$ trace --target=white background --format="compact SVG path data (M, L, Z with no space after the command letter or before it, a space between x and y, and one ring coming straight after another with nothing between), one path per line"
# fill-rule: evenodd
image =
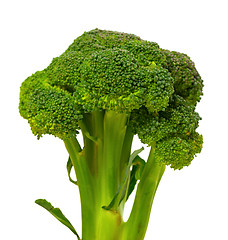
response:
M153 207L147 234L145 240L184 240L228 240L228 234L228 157L227 153L228 145L227 109L228 99L228 70L227 25L228 21L226 1L195 0L187 1L182 0L130 1L120 0L111 1L41 0L37 1L31 0L9 1L1 1L0 8L0 96L1 118L0 131L1 135L0 168L0 239L5 240L19 239L28 240L52 239L59 240L65 239L70 240L76 239L74 235L47 212L33 202L38 198L45 198L55 206L60 208L80 233L80 207L78 190L68 180L65 166L68 156L63 144L59 139L47 135L38 141L32 134L28 122L20 117L18 111L19 88L22 81L37 70L41 70L49 64L53 58L59 55L79 36L84 32L96 28L120 31L135 34L146 40L157 42L163 48L187 53L195 63L198 70L204 80L204 95L197 109L203 119L200 123L199 132L204 135L204 149L188 168L178 171L167 169L157 192ZM135 142L135 148L139 148L142 144Z

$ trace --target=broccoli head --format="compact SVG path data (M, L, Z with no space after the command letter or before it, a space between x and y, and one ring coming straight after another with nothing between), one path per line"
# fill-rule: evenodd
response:
M143 240L148 223L150 211L155 192L167 165L176 170L189 165L197 153L201 152L203 141L202 136L196 131L201 118L196 111L196 105L201 99L203 86L203 82L192 60L185 54L160 48L157 43L146 41L136 35L104 30L95 29L84 33L73 42L64 53L53 59L49 66L27 78L21 85L19 109L21 116L29 121L33 134L39 138L45 134L51 134L63 140L70 156L67 164L67 168L70 180L78 185L82 204L82 239L89 239L100 240L104 239ZM147 161L138 156L142 149L136 150L131 155L131 148L134 135L138 136L142 143L148 145L151 149ZM124 205L139 179L139 182L132 211L127 222L123 224L123 213ZM37 200L38 204L44 207L54 215L58 212L58 219L67 226L80 238L73 227L61 212L44 200ZM77 141L77 135L81 130L84 142L83 148ZM70 178L70 173L72 166L76 172L77 183Z
M22 116L27 119L34 134L40 137L44 134L52 134L60 138L64 139L76 134L80 128L78 122L83 119L83 114L99 110L114 111L129 114L130 118L129 122L135 134L139 136L143 143L150 145L153 141L157 142L158 151L165 153L167 160L168 149L178 148L177 155L182 159L185 151L189 152L191 156L188 161L180 160L179 164L170 164L176 169L189 164L195 153L199 152L202 141L201 136L193 132L197 128L200 118L195 111L195 105L200 100L203 85L202 80L193 63L187 55L180 53L163 49L156 43L143 40L135 35L96 29L85 33L76 39L62 55L53 59L49 66L41 72L37 72L25 80L21 87L19 110ZM183 154L179 155L181 147ZM197 147L191 146L197 143ZM172 157L172 162L176 159Z

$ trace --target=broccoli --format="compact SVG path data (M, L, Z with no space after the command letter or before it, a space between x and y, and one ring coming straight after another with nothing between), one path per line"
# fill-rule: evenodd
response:
M83 34L75 40L62 55L53 59L49 66L44 70L36 72L22 83L20 90L19 112L23 118L27 119L33 133L38 139L45 134L50 134L62 139L69 154L67 169L70 181L78 186L80 194L82 218L82 240L142 240L145 236L155 193L166 167L169 166L174 169L180 169L189 165L197 153L201 152L203 141L202 136L196 132L200 118L199 114L195 111L197 102L199 102L202 95L203 82L191 59L185 54L160 48L157 43L143 40L136 35L104 30L95 29ZM80 239L75 229L59 209L54 207L44 199L39 199L35 202L47 210L71 230ZM150 153L146 161L139 156L143 148L132 151L132 141L136 134L143 143L150 147ZM123 219L124 205L135 187L138 182L134 203L129 217L125 222ZM80 146L77 137L78 132L82 133L84 146ZM77 181L71 180L70 173L73 168L75 172Z

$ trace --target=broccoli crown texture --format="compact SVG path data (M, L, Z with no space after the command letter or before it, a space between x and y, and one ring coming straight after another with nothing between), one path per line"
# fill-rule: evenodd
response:
M203 83L201 78L190 58L184 54L163 49L156 43L143 40L135 35L105 30L94 29L83 34L75 40L63 54L53 59L47 68L34 74L26 79L21 86L19 110L22 117L28 120L34 134L39 138L44 134L51 134L62 139L66 139L76 134L84 114L102 110L129 114L129 123L134 133L138 135L142 142L149 145L156 142L156 151L159 161L178 169L189 164L196 153L200 152L202 145L202 136L195 132L200 118L195 111L195 107L202 94Z
M170 166L175 169L180 169L184 166L188 166L191 162L195 155L201 151L203 141L201 136L196 131L200 118L193 105L186 104L186 100L182 97L174 94L170 99L169 105L165 111L161 111L158 113L150 113L144 106L138 110L134 110L131 115L131 119L130 123L136 134L137 133L142 142L151 145L156 141L156 149L155 154L157 159L165 164Z

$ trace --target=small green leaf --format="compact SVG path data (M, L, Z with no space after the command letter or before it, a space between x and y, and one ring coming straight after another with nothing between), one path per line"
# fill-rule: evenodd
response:
M142 146L142 148L137 150L132 153L129 159L129 161L126 169L125 176L123 182L120 186L118 190L110 204L107 206L103 206L102 208L106 210L107 210L117 211L117 209L124 198L128 197L129 190L128 189L130 181L130 174L131 170L130 169L133 164L133 161L144 148Z
M74 181L71 177L70 175L72 167L73 167L72 161L71 160L69 156L67 163L67 169L69 180L76 185L77 185L77 181Z
M142 175L142 173L144 169L144 167L146 163L141 157L137 156L134 160L133 164L136 168L135 176L136 180L140 180Z
M128 189L127 200L133 191L137 182L137 180L140 180L141 178L142 173L145 165L146 163L142 158L137 155L134 160L132 164L133 166L131 173L129 187Z
M76 231L70 222L63 214L59 208L54 208L51 204L51 203L44 199L38 199L34 202L39 205L45 209L49 212L57 219L63 224L67 227L77 236L78 240L80 240L80 238Z

